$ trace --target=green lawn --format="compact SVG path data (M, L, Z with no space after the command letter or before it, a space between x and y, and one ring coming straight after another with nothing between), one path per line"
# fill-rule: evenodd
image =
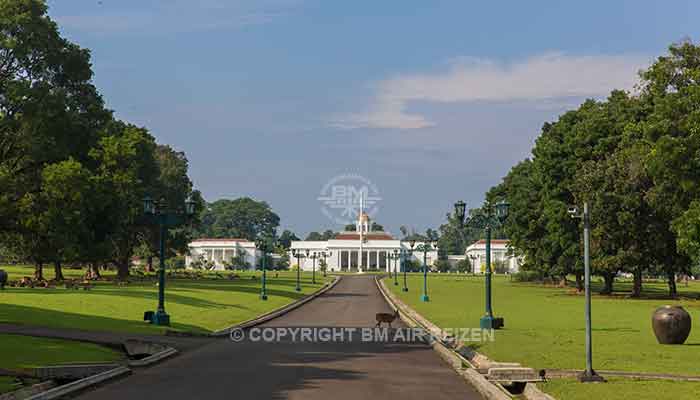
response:
M0 334L0 369L29 372L30 369L41 366L80 362L111 362L120 360L124 358L123 354L112 349L94 344L63 340L5 334ZM0 394L18 389L20 386L14 384L16 378L8 377L0 377Z
M0 368L12 370L30 369L46 365L81 362L108 362L122 359L124 354L106 347L95 344L64 340L5 334L0 334Z
M562 379L552 380L546 383L537 385L543 390L560 400L575 400L610 399L613 392L615 400L636 400L643 399L666 400L696 400L700 398L700 384L696 382L663 381L657 380L652 381L620 378L610 378L607 383L580 383L574 379Z
M113 282L99 281L91 291L71 290L60 287L51 289L7 288L0 295L0 323L15 323L54 327L141 333L161 333L168 329L199 332L212 332L252 318L285 305L320 288L324 278L317 272L317 284L311 284L311 274L302 274L302 293L295 291L295 273L287 271L277 273L268 271L268 301L259 300L260 285L260 272L237 272L241 279L219 279L213 274L206 274L207 279L169 279L166 288L166 310L171 316L172 328L152 326L142 321L144 311L156 309L157 303L157 287L153 279L131 283L127 286L118 286ZM5 269L14 277L31 275L31 269L13 266ZM75 276L82 276L82 272L74 270Z
M16 379L12 377L8 377L0 376L0 394L12 391L18 388L19 387L14 385L15 380Z
M474 343L478 351L497 361L517 362L536 369L549 368L582 369L585 365L584 340L584 298L571 289L512 282L508 278L495 277L493 305L496 315L505 317L505 328L496 332L494 342ZM592 303L593 327L594 368L600 370L613 370L643 372L659 372L692 375L700 375L700 329L696 327L684 346L664 346L657 343L651 328L651 314L657 307L667 304L682 304L696 321L700 321L700 283L693 282L687 287L679 285L683 300L662 300L666 289L663 283L646 284L645 300L629 299L620 294L612 297L594 296ZM410 274L408 279L409 293L404 293L387 278L387 286L410 306L442 328L477 328L484 309L484 278L480 276L468 276L452 274L430 274L428 282L430 302L421 302L422 275ZM556 382L550 386L556 390L571 390L565 382ZM657 390L665 390L667 382L651 381L644 385L659 385ZM603 391L615 390L616 385L605 385ZM629 283L620 283L619 289L629 289ZM700 383L688 383L696 390L700 390ZM630 383L620 382L617 386L628 387Z

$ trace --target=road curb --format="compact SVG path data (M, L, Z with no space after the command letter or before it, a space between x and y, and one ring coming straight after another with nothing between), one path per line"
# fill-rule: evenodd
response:
M145 367L150 366L166 359L177 354L178 354L178 350L172 347L168 347L161 351L149 356L139 360L129 360L127 364L131 367Z
M438 339L431 344L434 351L462 377L466 381L480 393L485 398L491 400L510 400L512 397L504 392L500 387L489 381L461 356ZM438 333L439 329L400 300L384 286L384 281L375 276L375 281L380 292L389 305L394 309L398 309L400 318L410 327L420 327L434 333ZM463 368L464 363L468 363L468 368ZM428 322L424 325L420 320Z
M543 392L534 384L528 383L525 388L523 394L527 399L532 400L557 400L550 395Z
M266 322L286 314L291 311L312 300L318 297L334 287L341 279L341 276L336 276L333 281L324 285L325 286L313 293L287 305L255 318L229 327L212 333L208 336L215 337L221 337L228 336L232 330L243 329L247 329Z
M63 385L54 388L27 398L26 400L51 400L58 399L71 394L81 391L109 380L117 378L131 373L130 369L126 367L119 367L114 369L94 375Z

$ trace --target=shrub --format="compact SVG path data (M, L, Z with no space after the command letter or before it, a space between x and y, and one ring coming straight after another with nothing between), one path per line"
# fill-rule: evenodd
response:
M535 271L520 271L512 275L513 279L517 282L537 282L543 280L541 274Z
M459 261L456 266L458 271L461 273L473 273L472 268L473 266L471 260L467 259L465 259Z
M436 269L440 272L445 272L450 271L451 267L450 263L446 260L437 260L434 265L435 269Z

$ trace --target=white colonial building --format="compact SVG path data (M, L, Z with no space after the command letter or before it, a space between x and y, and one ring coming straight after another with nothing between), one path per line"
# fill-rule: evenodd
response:
M507 273L515 273L519 271L520 263L521 260L517 257L508 254L508 240L491 239L491 256L492 270L494 270L494 263L499 262L504 262L507 269ZM472 266L473 273L484 273L486 260L486 241L482 239L468 246L465 251L466 259L470 261Z
M203 238L195 240L188 245L190 254L186 256L185 263L186 268L192 268L196 265L200 268L216 270L225 270L227 265L231 265L234 258L239 257L241 261L251 269L255 269L262 252L256 250L255 243L244 239L225 239ZM236 265L236 268L241 268L243 265Z
M360 272L377 270L386 271L393 271L396 265L397 272L401 270L401 259L395 260L391 258L395 253L404 259L416 259L423 263L423 252L411 251L410 243L393 238L388 232L373 232L371 228L371 220L367 214L360 212L355 231L337 233L334 238L326 241L292 241L289 255L291 266L300 265L302 270L312 270L314 266L318 269L322 258L326 264L327 271L353 271ZM428 265L432 265L438 258L437 249L426 253L426 260ZM414 248L424 244L420 242L414 242Z

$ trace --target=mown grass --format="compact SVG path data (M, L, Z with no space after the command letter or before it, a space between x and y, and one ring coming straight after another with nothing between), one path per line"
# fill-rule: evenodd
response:
M497 361L516 362L537 369L551 368L580 369L585 368L584 297L573 289L512 282L507 277L495 277L493 288L493 304L496 316L505 317L505 328L497 331L493 342L472 343L473 347ZM622 292L611 296L594 296L592 302L594 368L598 370L614 370L640 372L658 372L700 376L700 328L693 331L684 346L666 346L658 344L651 328L651 315L657 307L667 304L682 304L696 321L700 320L700 282L691 282L687 287L680 285L681 300L664 299L665 283L646 283L644 299L629 299ZM409 293L401 292L401 285L395 286L387 279L387 287L413 308L442 328L479 328L479 318L484 314L484 278L480 276L468 276L452 274L430 274L428 280L429 303L421 302L422 275L412 274L408 278ZM606 385L597 390L604 391L608 399L617 390L636 386L621 380L617 385ZM655 399L656 393L666 390L668 383L659 381L644 381L646 386L660 385L643 397L629 397ZM556 381L552 390L577 390L563 387L572 385ZM700 389L700 383L690 383L678 386ZM618 289L628 291L628 283L617 284Z
M12 391L17 389L19 387L15 385L15 378L12 377L0 376L0 394Z
M27 370L41 366L80 362L110 362L124 358L123 354L115 350L95 344L64 340L17 335L7 334L0 334L0 368L12 370Z
M0 368L29 374L32 368L41 366L71 363L96 362L113 362L124 358L123 354L109 348L90 343L35 337L6 334L0 334ZM0 393L12 391L20 388L14 377L0 377Z
M538 386L544 391L561 400L579 400L602 399L629 400L649 399L660 400L696 400L700 398L700 384L696 382L668 381L658 380L645 380L618 378L611 378L605 383L580 383L574 379L563 379L551 380Z
M317 284L311 284L311 274L303 272L301 281L302 292L295 292L295 273L290 271L268 272L267 289L268 301L260 301L261 272L236 272L240 277L234 280L216 278L216 274L206 274L204 279L168 279L166 286L166 311L171 315L171 328L154 326L143 322L143 311L156 309L157 303L157 286L154 278L150 277L142 281L133 281L127 286L120 286L110 281L98 281L90 291L70 290L59 286L51 289L35 288L6 288L0 295L0 323L12 323L63 328L140 333L162 333L167 329L198 332L212 332L252 318L288 304L301 297L320 289L325 279L317 272ZM31 275L32 268L17 266L3 267L13 278ZM66 269L66 273L79 277L83 275L82 271ZM226 277L229 272L220 274Z

